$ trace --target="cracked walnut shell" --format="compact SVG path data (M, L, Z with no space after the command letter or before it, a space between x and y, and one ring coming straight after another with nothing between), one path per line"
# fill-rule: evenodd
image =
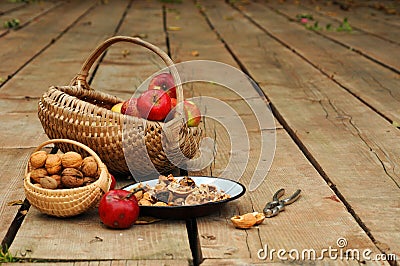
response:
M85 158L84 158L81 166L81 170L84 175L85 176L89 177L98 178L99 174L98 164L97 163L93 156L89 156Z
M30 176L32 184L33 183L40 183L40 179L48 175L48 173L46 169L42 168L37 168L39 169L35 169L30 172Z
M46 151L36 151L30 156L30 160L29 160L31 168L34 169L40 168L44 167L48 155Z
M83 186L84 182L83 173L78 170L74 168L67 168L63 170L61 176L61 182L64 187L69 188L74 188L78 187Z
M261 224L264 221L265 217L263 213L254 212L252 213L247 213L243 215L237 215L232 217L231 220L233 224L236 228L245 229L251 228L252 226Z
M61 156L58 154L48 154L45 165L45 167L48 173L52 175L54 174L58 174L61 171L62 167L61 160Z
M40 185L43 187L41 188L52 189L56 189L58 185L56 180L48 176L46 176L40 179Z
M62 165L64 168L74 168L79 169L80 166L81 168L82 162L83 160L81 155L78 153L73 151L69 151L61 155L61 159Z

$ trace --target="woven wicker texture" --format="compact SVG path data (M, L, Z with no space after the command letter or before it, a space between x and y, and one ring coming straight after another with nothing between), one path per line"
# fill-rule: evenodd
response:
M96 60L108 47L117 42L128 42L140 45L159 55L170 69L176 83L177 95L177 103L183 102L183 93L179 76L169 56L159 48L138 38L122 36L116 36L105 41L96 48L84 63L81 70L68 86L53 86L41 97L38 107L38 116L46 133L50 139L57 138L73 139L86 145L95 151L106 165L109 171L116 175L120 174L147 175L156 171L163 173L177 167L170 162L171 156L177 156L172 161L176 162L183 158L192 158L197 153L201 136L201 130L197 127L187 127L184 121L174 119L173 129L166 133L166 123L150 121L145 119L124 115L110 110L114 104L124 101L109 94L94 90L88 85L86 79L91 67ZM63 151L75 149L66 143L60 143L56 145Z
M75 141L67 139L54 139L45 142L38 146L35 151L40 150L47 145L52 144L64 144L75 147L75 149L79 152L85 151L85 153L94 157L100 170L100 176L96 181L86 186L76 188L64 189L46 189L36 186L31 182L29 164L27 165L24 180L24 188L26 196L31 205L35 207L40 211L51 216L64 217L74 216L82 213L95 206L101 198L109 189L111 184L111 180L107 168L95 152L87 146Z

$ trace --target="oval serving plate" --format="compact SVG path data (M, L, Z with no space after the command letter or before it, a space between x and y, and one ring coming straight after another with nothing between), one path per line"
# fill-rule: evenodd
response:
M218 190L222 190L226 193L230 195L230 198L224 200L193 205L173 206L140 206L140 215L149 216L166 219L188 219L208 215L216 211L224 204L239 198L245 193L246 189L241 183L227 179L218 177L196 176L188 176L194 180L197 186L201 184L208 184L216 186ZM158 183L158 179L154 179L141 182L142 185L148 185L153 188ZM123 188L125 190L131 191L139 185L139 183L134 183L136 184L129 185ZM184 177L178 177L175 179L179 180Z

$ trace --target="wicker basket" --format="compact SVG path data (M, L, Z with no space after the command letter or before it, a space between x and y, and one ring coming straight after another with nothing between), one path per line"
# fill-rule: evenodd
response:
M177 102L181 103L183 99L183 93L178 73L168 55L159 48L138 38L123 36L117 36L109 39L98 46L85 61L79 74L74 78L69 86L52 86L40 99L38 109L38 115L45 132L50 139L57 138L64 138L76 140L90 147L96 152L112 174L117 175L127 175L131 174L135 177L139 175L143 176L158 172L164 173L176 167L176 162L182 159L192 158L198 151L201 134L199 127L187 127L183 120L175 121L166 135L165 128L166 123L150 121L143 119L114 112L110 110L114 104L124 101L111 95L91 89L86 80L91 67L99 56L111 45L118 42L128 42L142 46L159 55L170 69L177 85ZM58 147L63 151L73 148L61 142Z
M88 147L76 141L65 139L54 139L45 142L38 146L35 151L41 150L45 146L54 143L63 143L76 146L80 151L84 151L95 158L96 161L100 170L100 175L97 181L82 187L66 189L47 189L36 186L31 182L30 175L29 162L27 165L24 180L24 188L26 196L31 205L35 207L41 212L52 216L61 217L68 217L80 214L86 211L90 208L96 206L103 194L109 190L111 183L111 179L109 174L107 168L95 152Z

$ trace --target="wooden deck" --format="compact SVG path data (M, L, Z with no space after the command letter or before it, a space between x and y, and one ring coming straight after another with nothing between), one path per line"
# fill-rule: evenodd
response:
M314 249L320 258L294 261L303 264L398 265L400 257L400 59L400 1L221 1L137 1L119 0L97 1L34 1L30 3L3 0L0 4L0 22L20 19L19 28L0 28L0 195L0 238L3 250L26 265L118 265L246 265L290 262L289 252ZM249 157L237 155L232 163L235 171L244 171L239 181L248 187L253 175L264 166L257 163L262 156L262 133L276 136L276 149L271 167L259 187L223 207L220 212L196 219L182 220L165 220L145 225L136 225L127 230L111 230L102 226L96 209L75 218L57 219L44 215L26 204L10 204L24 201L23 178L26 163L33 150L47 138L37 116L37 102L50 85L67 85L77 72L88 55L99 43L114 35L138 36L162 48L176 63L194 60L212 60L232 66L249 75L262 89L245 91L242 97L223 87L210 84L195 84L185 91L186 97L209 96L226 103L236 111L244 125L249 143ZM143 48L128 44L116 44L107 51L91 75L91 87L127 99L145 79L164 66L160 60ZM262 210L275 192L283 186L289 194L300 188L303 196L277 216L266 220L259 226L246 230L234 229L229 219L233 215ZM215 120L206 118L205 133L216 141L218 148L215 160L207 169L191 174L221 176L234 153L246 153L230 141L234 133ZM248 107L250 102L258 102L258 108L272 110L276 125L259 125L253 110ZM360 251L359 260L341 258L339 253L329 254L328 249ZM314 30L305 28L296 17L301 14L311 14L314 20L308 23ZM273 258L260 258L260 249L276 249ZM346 17L353 31L337 31ZM342 238L348 242L342 249L336 241ZM133 181L119 178L119 187ZM286 251L281 260L277 255L280 249Z

